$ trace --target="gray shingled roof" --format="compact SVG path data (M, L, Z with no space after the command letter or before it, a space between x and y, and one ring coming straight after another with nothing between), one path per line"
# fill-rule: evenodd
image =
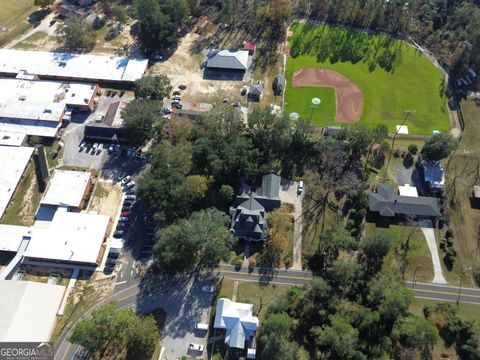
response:
M246 68L237 57L233 56L222 56L220 52L219 52L207 60L207 67L210 68L218 68L229 69L242 70L246 70Z
M261 192L259 195L265 196L270 199L279 198L279 194L281 178L280 176L273 174L267 174L269 175L265 175L262 179L262 183Z
M402 196L395 194L391 185L381 184L377 186L377 193L371 192L368 195L370 211L375 211L380 213L381 216L392 217L398 214L406 215L425 216L441 216L438 198L428 197L416 197Z
M261 96L263 92L263 85L261 84L252 84L250 87L249 94L252 95Z

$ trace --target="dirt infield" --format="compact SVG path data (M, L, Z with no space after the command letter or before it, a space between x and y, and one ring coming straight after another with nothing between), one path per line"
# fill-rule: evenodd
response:
M356 122L360 119L364 106L363 94L356 84L340 73L332 70L319 68L305 68L295 72L293 76L293 87L315 86L324 87L331 87L335 89L336 107L336 112L335 121L342 122Z

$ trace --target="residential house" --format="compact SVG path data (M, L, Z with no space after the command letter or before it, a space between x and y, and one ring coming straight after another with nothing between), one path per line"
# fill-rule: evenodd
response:
M225 298L220 298L217 303L216 312L214 322L214 328L221 330L225 330L225 344L231 348L244 349L246 344L254 339L259 322L259 318L253 315L253 305L250 304L234 302Z
M230 230L235 237L249 241L261 241L266 239L267 235L267 212L279 207L281 203L279 195L280 183L280 176L273 174L267 174L262 179L262 186L254 191L246 184L242 185L240 192L237 196L233 206L230 209L230 214L232 218Z
M436 217L441 215L439 203L439 199L432 197L421 197L397 195L394 191L392 186L387 184L379 184L376 188L376 192L371 192L368 194L369 210L373 212L378 212L381 216L390 217L394 217L399 215L423 217Z

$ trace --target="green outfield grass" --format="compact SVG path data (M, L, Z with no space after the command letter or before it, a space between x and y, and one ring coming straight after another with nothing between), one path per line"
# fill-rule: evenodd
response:
M403 42L383 35L372 35L338 27L320 26L313 26L306 24L299 24L292 27L293 35L289 40L290 55L287 60L286 71L287 83L285 97L285 113L298 112L304 118L312 118L313 123L319 125L342 125L334 121L335 111L334 91L330 88L302 87L292 87L292 75L299 69L310 67L328 68L339 72L350 78L362 90L364 97L364 111L359 122L372 127L379 123L385 123L391 132L395 131L395 125L400 124L404 117L404 109L415 109L415 115L406 122L411 134L430 134L435 129L445 132L449 130L450 126L445 98L443 94L444 78L442 72L433 66L425 56ZM312 97L320 97L322 102L319 108L311 112L310 103Z

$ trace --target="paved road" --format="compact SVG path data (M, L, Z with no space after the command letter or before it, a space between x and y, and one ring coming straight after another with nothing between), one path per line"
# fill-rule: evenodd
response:
M95 308L111 300L118 301L120 307L134 307L141 313L160 306L167 310L167 317L163 341L170 359L176 352L171 349L185 348L186 344L190 341L192 332L191 325L203 318L212 301L211 297L199 290L202 283L216 275L240 281L261 281L279 284L300 285L309 283L314 275L308 271L255 268L251 270L244 268L237 269L236 267L225 265L213 270L210 274L205 274L199 278L174 279L160 276L153 277L147 280L137 277L134 285L118 290L108 298L95 306ZM457 301L459 292L458 287L420 283L405 282L405 286L413 290L416 297L442 301ZM66 340L70 334L69 330L61 336L56 351L55 359L59 360L88 358L88 354L84 354L78 346L70 344ZM462 288L459 300L462 303L480 304L480 289ZM91 310L83 315L88 316Z
M460 299L459 296L459 287L450 286L434 284L419 283L405 282L405 285L409 288L414 289L415 297L441 301L452 301L456 302L459 298L459 302L463 303L480 304L480 289L466 288L462 288L460 291Z

